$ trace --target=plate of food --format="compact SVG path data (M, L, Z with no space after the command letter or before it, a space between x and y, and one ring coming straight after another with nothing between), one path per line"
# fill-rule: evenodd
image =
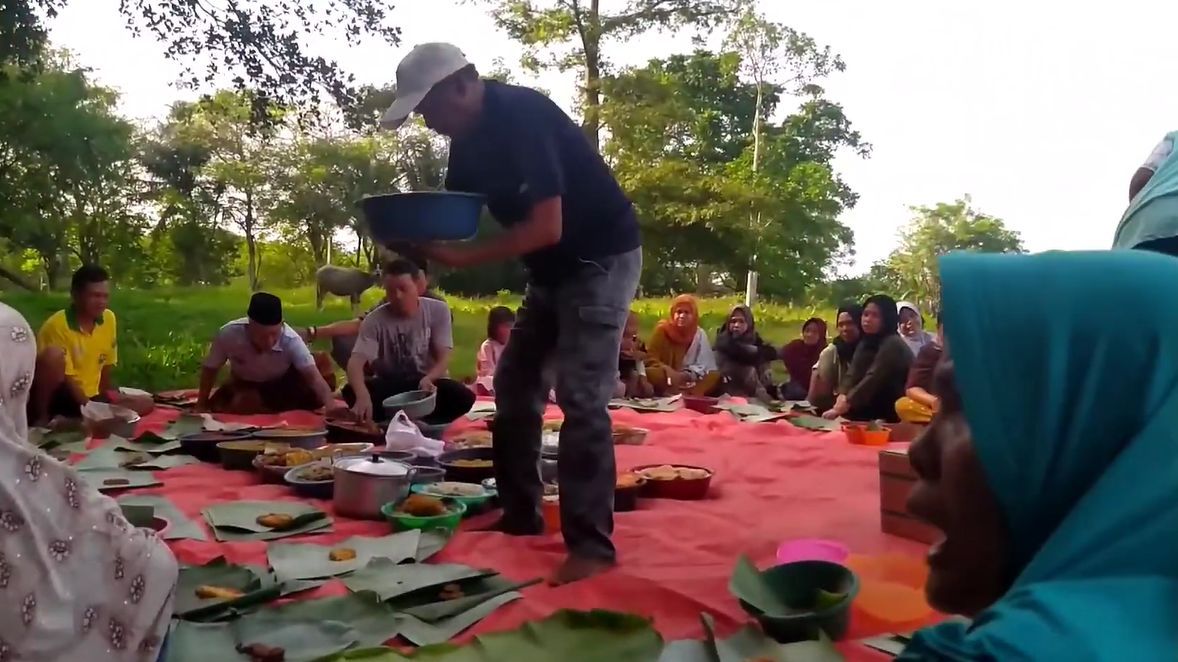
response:
M285 482L284 478L287 472L292 468L310 463L318 458L313 452L303 449L289 449L269 448L262 453L254 457L252 464L265 482L281 484Z
M468 430L455 435L450 441L451 445L456 449L486 447L491 447L492 443L492 433L488 430Z
M642 492L643 496L651 498L662 498L686 500L696 500L706 498L714 472L707 468L689 465L673 464L658 464L635 467L631 471L646 480Z
M443 498L449 498L462 503L467 506L468 512L484 505L498 493L495 489L489 489L479 484L447 481L424 484L416 484L411 487L411 493Z
M439 529L451 531L456 529L467 509L463 503L455 499L435 497L421 494L411 494L403 500L384 504L381 509L382 514L399 530L418 529L426 530Z
M322 499L331 499L333 495L334 483L334 470L330 460L325 461L316 461L289 469L284 476L285 482L291 486L296 493L306 497Z
M480 447L455 450L444 453L438 457L438 465L446 470L446 477L449 481L480 484L483 479L494 477L493 448Z
M614 512L626 512L636 510L638 498L647 481L645 477L635 472L626 472L618 475L615 487L614 500Z

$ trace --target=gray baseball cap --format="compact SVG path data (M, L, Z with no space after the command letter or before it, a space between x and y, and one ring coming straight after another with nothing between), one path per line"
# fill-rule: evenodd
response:
M388 129L396 129L403 125L407 118L417 107L433 87L444 79L470 65L461 50L451 44L439 42L416 45L397 65L395 99L379 122L382 127Z

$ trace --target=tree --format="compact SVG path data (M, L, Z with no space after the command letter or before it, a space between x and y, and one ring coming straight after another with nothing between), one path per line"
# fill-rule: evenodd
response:
M613 11L601 10L601 0L473 0L489 6L491 16L499 28L525 47L524 66L533 72L543 68L554 68L560 71L577 70L582 83L581 98L584 131L595 147L599 144L600 117L603 76L608 73L609 63L602 49L610 40L625 41L653 29L673 29L685 27L711 28L724 20L739 6L741 0L630 0L622 7ZM551 51L545 59L539 55L543 48Z
M830 167L833 154L843 147L865 153L866 146L842 113L841 107L817 96L809 98L780 124L768 124L781 99L777 85L761 89L741 79L742 57L736 52L715 53L702 51L653 60L643 67L630 69L605 79L606 100L601 115L611 137L604 150L621 182L636 204L648 253L661 256L644 270L644 289L656 292L690 283L705 292L718 283L733 289L746 269L754 250L764 256L766 285L775 296L794 296L821 278L823 270L850 244L851 232L837 220L840 212L855 203L855 196ZM754 146L749 133L758 105L767 125L757 168L753 169ZM762 227L753 227L749 217L766 219Z
M36 250L49 287L54 287L72 260L99 261L103 256L134 244L134 228L143 220L127 209L134 202L136 181L133 162L132 125L115 114L116 93L89 82L86 71L73 65L65 53L44 54L38 67L25 69L11 64L2 66L5 75L0 77L0 169L0 208L6 211L0 219L0 236L16 245Z
M222 80L232 83L238 91L252 90L255 113L262 118L270 104L318 106L323 93L342 107L349 105L359 98L351 77L335 61L309 51L303 39L316 34L355 45L367 37L376 37L394 45L399 42L399 29L386 24L389 3L384 0L321 0L313 3L294 0L182 0L120 0L119 9L133 35L150 34L166 45L165 56L184 66L184 81L193 88ZM0 4L0 63L29 61L44 44L45 32L38 13L51 18L68 0L7 0Z
M939 306L941 298L940 282L937 261L939 257L953 251L962 250L989 253L1020 253L1025 251L1019 232L1008 229L1002 220L974 209L968 195L951 203L938 203L933 206L912 207L913 217L906 228L902 231L900 245L875 272L887 279L898 296L916 300L924 309L931 310Z
M742 71L757 92L750 130L753 145L751 168L754 173L759 170L761 160L765 94L770 88L796 95L818 96L822 92L813 82L845 68L841 58L828 47L821 47L810 37L784 25L769 21L756 10L754 1L747 0L732 23L725 42L727 48L741 55ZM757 289L757 246L749 256L746 293L746 305L754 305ZM754 232L758 236L765 233L764 218L754 213L749 220Z

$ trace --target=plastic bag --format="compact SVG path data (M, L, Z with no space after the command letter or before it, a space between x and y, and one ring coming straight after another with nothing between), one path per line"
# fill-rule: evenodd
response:
M427 438L421 431L408 417L403 411L399 411L389 423L386 433L386 450L406 451L425 456L436 457L445 450L443 441Z

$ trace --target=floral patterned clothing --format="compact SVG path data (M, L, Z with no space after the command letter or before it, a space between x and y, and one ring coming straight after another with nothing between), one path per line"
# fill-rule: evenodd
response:
M23 660L63 660L155 662L168 630L178 569L170 550L151 530L132 528L114 501L86 485L77 471L40 452L28 443L26 407L36 356L36 342L25 319L10 307L0 303L0 662Z

